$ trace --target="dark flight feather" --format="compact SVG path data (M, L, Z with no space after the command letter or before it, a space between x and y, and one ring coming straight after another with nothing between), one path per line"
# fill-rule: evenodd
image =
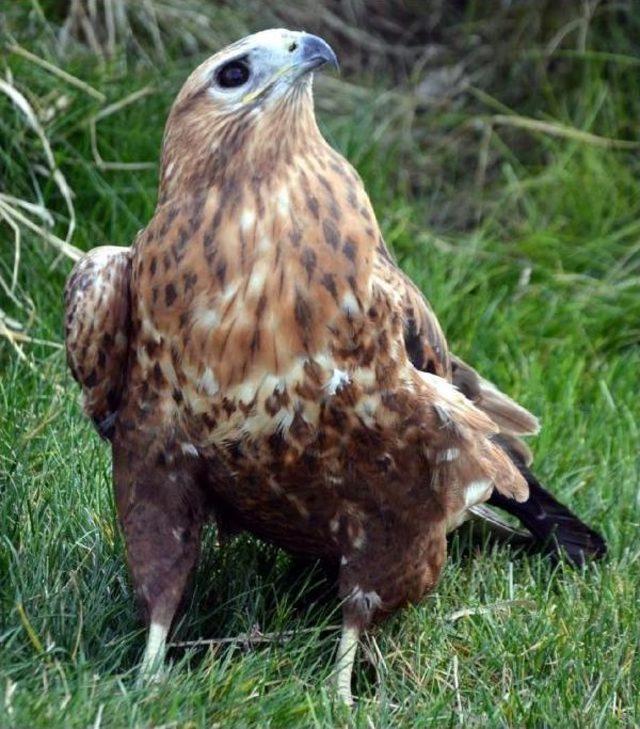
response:
M526 480L529 487L529 498L523 502L518 502L503 495L494 490L487 503L504 510L516 517L531 533L538 549L554 555L564 552L568 560L575 566L583 566L587 558L594 559L603 558L607 552L606 542L600 534L588 526L544 488L519 454L497 435L496 440L509 456Z

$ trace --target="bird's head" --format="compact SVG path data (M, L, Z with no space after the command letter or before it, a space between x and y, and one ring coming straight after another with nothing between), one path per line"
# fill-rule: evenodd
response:
M247 109L256 109L267 106L309 85L312 71L327 63L337 68L337 59L332 49L324 40L311 34L280 29L270 29L253 34L227 47L206 60L192 73L183 87L175 103L175 109L179 111L194 105L199 98L212 113L225 116L245 113Z
M161 185L167 183L182 167L182 179L187 172L186 159L192 163L191 185L199 173L222 171L232 156L239 153L282 151L280 143L289 142L298 134L302 137L316 132L311 87L313 71L326 64L337 67L336 55L327 43L315 35L283 29L271 29L256 33L234 43L212 56L192 72L174 102L165 131ZM205 157L210 163L203 165Z

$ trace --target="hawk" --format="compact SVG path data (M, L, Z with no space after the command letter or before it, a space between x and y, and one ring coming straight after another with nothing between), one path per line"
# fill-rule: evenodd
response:
M451 354L437 320L421 293L396 265L386 247L363 183L354 168L324 140L316 124L312 92L313 70L337 60L328 43L308 33L274 29L249 36L214 55L191 74L172 106L165 129L157 209L131 248L103 247L89 252L74 268L66 287L66 348L71 371L83 388L85 410L112 448L115 497L133 583L150 625L141 673L151 676L162 663L167 635L198 557L203 524L214 518L222 532L246 531L297 554L313 555L337 566L343 621L336 666L337 693L350 703L352 668L360 632L408 603L414 603L436 584L446 557L446 534L487 499L516 514L540 543L552 536L574 561L605 553L604 541L543 490L529 470L530 453L517 437L537 431L537 419Z

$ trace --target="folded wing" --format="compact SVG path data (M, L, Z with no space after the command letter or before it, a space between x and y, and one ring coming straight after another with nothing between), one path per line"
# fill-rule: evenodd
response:
M432 373L449 380L470 400L493 420L502 435L509 437L538 433L539 421L528 411L481 376L471 367L449 352L445 338L437 319L421 292L395 264L384 248L378 254L374 263L374 276L399 294L402 303L405 331L404 335L407 352L414 366L420 371ZM520 442L522 453L528 453L526 446Z
M580 566L587 557L600 558L606 554L606 543L600 535L585 524L539 483L529 467L532 460L531 452L520 436L538 433L540 423L532 414L481 376L470 366L449 352L437 319L419 290L397 267L381 242L374 265L375 278L395 291L403 311L405 345L411 361L418 370L434 374L447 379L496 426L492 437L495 463L504 465L497 453L509 460L511 468L504 469L508 482L514 483L509 471L515 466L526 483L529 496L523 502L520 488L516 493L509 493L507 485L494 481L496 486L487 503L499 507L516 517L531 532L534 546L548 550L556 554L562 550L572 563ZM496 515L487 520L488 508L470 503L468 511L513 533L519 533Z
M76 263L67 281L65 289L65 343L68 363L74 377L82 387L85 413L91 417L100 435L108 440L112 436L115 418L120 403L128 356L130 315L130 284L131 260L129 248L103 246L92 250Z

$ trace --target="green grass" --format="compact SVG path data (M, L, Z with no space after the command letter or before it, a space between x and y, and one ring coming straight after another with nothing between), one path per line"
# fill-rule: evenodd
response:
M467 112L443 110L416 121L408 137L379 132L383 113L373 96L369 105L344 103L345 112L321 116L326 136L356 164L370 190L382 226L401 263L431 299L454 349L541 417L544 429L533 443L538 474L584 518L605 533L611 547L609 559L582 572L553 567L544 560L473 540L465 530L452 537L450 558L438 588L419 606L405 611L373 633L358 660L355 688L360 700L351 718L333 707L326 688L336 643L336 605L323 574L245 536L220 552L209 533L190 606L177 631L178 640L236 636L252 631L297 631L291 641L172 651L173 666L164 685L144 690L135 686L135 668L145 641L136 617L111 495L109 453L81 414L78 389L68 375L62 351L43 344L22 344L26 360L0 339L0 727L293 726L530 726L634 726L640 721L640 542L638 374L640 370L640 197L637 192L638 160L634 154L551 137L494 129L486 187L473 187L474 168L453 180L447 168L451 148L435 150L426 171L428 149L419 148L421 126L450 130L471 121ZM156 171L100 171L93 162L86 122L101 104L20 57L5 58L17 85L39 109L65 93L68 105L44 125L58 163L74 193L78 227L72 242L83 249L108 242L128 244L154 211ZM81 49L59 64L116 100L151 82L155 93L99 122L99 149L105 160L156 161L168 106L195 58L180 59L156 69L117 62L101 68ZM636 73L617 61L581 53L564 61L562 90L546 75L527 104L514 110L614 138L628 138L640 114L640 84ZM23 229L16 303L0 293L0 308L35 338L61 343L61 290L69 264L36 236ZM67 210L56 186L33 170L42 159L39 144L11 103L0 96L0 191L45 204L55 218L54 233L64 237ZM456 188L467 189L465 225L440 224L442 201ZM0 221L0 274L9 281L13 262L13 231ZM48 37L18 17L26 48L45 54ZM517 600L510 610L493 609L453 620L453 612ZM623 34L612 48L595 42L593 49L632 54ZM414 168L406 169L410 144L416 144Z

